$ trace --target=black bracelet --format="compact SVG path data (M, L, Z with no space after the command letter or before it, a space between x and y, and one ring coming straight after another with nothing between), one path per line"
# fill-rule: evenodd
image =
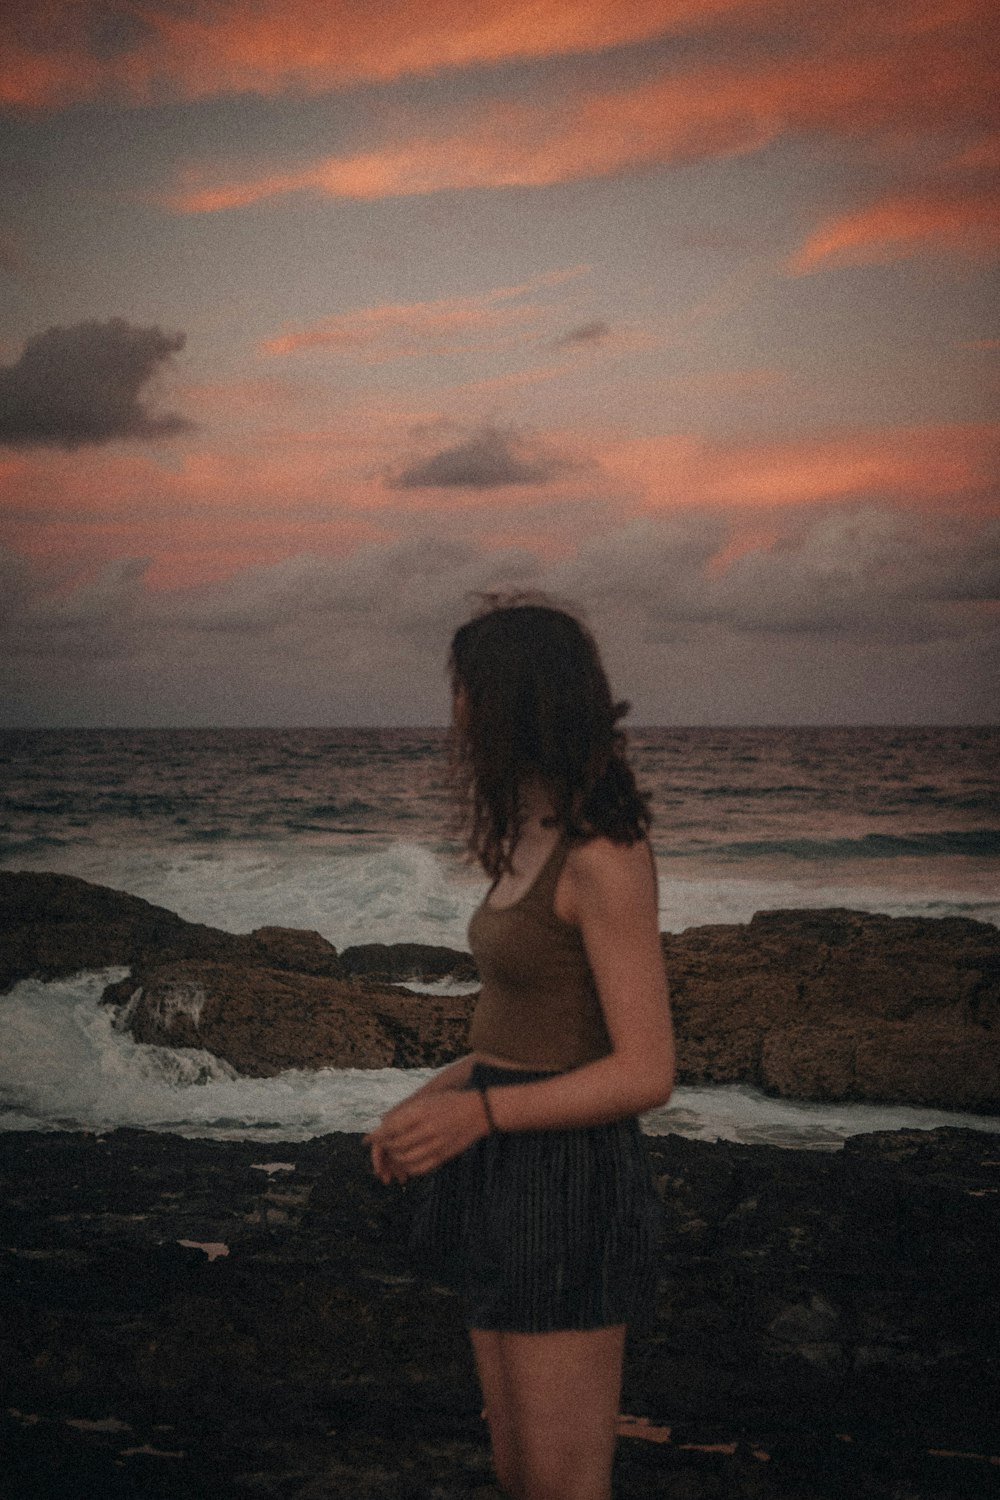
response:
M486 1086L479 1086L478 1090L488 1123L490 1134L498 1133L498 1128L488 1099Z

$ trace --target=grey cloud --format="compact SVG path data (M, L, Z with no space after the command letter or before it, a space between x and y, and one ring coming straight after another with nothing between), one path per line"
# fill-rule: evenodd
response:
M706 569L712 557L723 547L730 533L726 518L717 513L690 512L667 518L647 517L585 541L573 557L554 566L552 586L565 596L590 602L606 616L628 612L644 639L664 641L688 635L693 628L713 617Z
M935 523L866 509L787 517L788 532L776 546L753 548L720 569L711 563L728 541L736 518L710 512L646 518L590 536L572 557L547 563L524 549L493 550L466 541L426 535L365 547L341 558L306 554L243 570L224 582L176 590L148 590L143 582L148 559L119 559L72 590L47 591L42 574L24 561L0 553L0 586L10 603L2 645L16 654L132 655L180 649L198 654L200 642L215 640L221 649L244 650L247 640L264 651L336 653L348 638L358 646L405 639L419 649L441 650L475 592L529 587L544 590L608 618L626 614L647 644L695 638L703 628L719 628L750 638L763 634L912 641L953 637L978 630L976 604L1000 598L1000 525L963 517Z
M120 698L119 722L138 721L154 706L162 721L237 722L433 722L446 712L445 654L452 630L467 614L474 593L536 588L583 608L609 653L617 690L634 699L645 723L671 713L754 716L754 691L773 722L847 719L882 711L874 689L861 706L851 696L872 660L898 714L928 714L927 661L937 661L935 685L944 695L930 717L983 715L994 625L980 601L1000 599L1000 527L981 518L905 516L865 506L767 516L784 530L779 543L754 547L721 567L713 561L747 518L744 512L677 512L600 530L571 557L546 563L524 549L495 550L433 533L362 548L343 558L304 555L236 573L228 581L175 590L146 589L142 558L113 562L77 588L52 587L36 565L0 554L0 585L11 606L5 623L0 612L0 656L10 687L5 712L56 717L45 704L84 702L86 684L110 715ZM843 666L840 683L822 678L832 661Z
M92 55L103 62L111 62L129 53L145 42L156 42L157 34L153 25L143 17L116 8L112 11L99 10L89 18L89 42Z
M26 560L0 548L0 629L16 630L30 604L33 588L32 570Z
M568 459L547 452L539 445L512 432L487 425L466 440L440 450L429 458L414 462L389 481L390 487L400 489L432 487L486 489L511 485L545 484L575 466Z
M1000 530L996 523L952 518L931 521L917 515L905 516L868 508L822 514L779 549L740 556L717 582L717 602L723 616L739 629L886 635L901 639L930 639L966 629L967 617L961 605L1000 597Z
M145 389L186 341L183 333L167 334L157 326L139 327L117 317L106 322L88 321L65 327L56 325L28 340L18 361L0 368L0 445L15 447L47 445L69 448L102 444L118 439L153 439L189 431L195 425L180 414L154 412Z
M0 272L9 276L12 280L30 285L35 279L29 257L24 249L21 236L11 229L4 228L0 230Z
M740 634L852 636L919 641L964 634L974 625L964 605L1000 598L1000 526L972 518L927 519L860 507L786 516L786 533L774 546L751 548L718 571L708 566L727 538L728 522L717 514L693 514L664 521L646 520L586 544L562 569L567 590L608 603L619 597L641 621L645 640L665 642L683 637L700 626L718 625Z
M356 632L371 643L382 632L400 631L412 641L444 641L466 594L501 586L510 579L526 583L540 568L534 555L511 548L493 554L461 542L423 537L386 545L365 547L341 559L306 554L242 572L223 584L158 596L159 623L179 631L303 640L328 641Z
M554 341L555 348L583 344L596 344L602 342L610 336L612 331L609 323L603 320L593 320L569 330L563 335Z
M0 645L8 656L71 659L105 659L134 654L142 649L151 615L150 597L143 588L143 579L151 560L147 558L122 558L105 564L97 574L67 591L50 592L43 575L6 553L0 561L0 577L6 574L16 581L17 609L8 616Z

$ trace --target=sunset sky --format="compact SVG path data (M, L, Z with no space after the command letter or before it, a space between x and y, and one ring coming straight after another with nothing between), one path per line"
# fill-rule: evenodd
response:
M1000 651L1000 501L998 495L1000 148L996 0L204 0L21 0L0 18L0 626L2 722L8 725L415 724L442 722L448 706L442 656L472 590L539 589L582 607L605 648L614 683L642 724L951 723L996 721Z

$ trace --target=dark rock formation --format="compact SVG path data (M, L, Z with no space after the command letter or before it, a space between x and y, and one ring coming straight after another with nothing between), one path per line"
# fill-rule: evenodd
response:
M967 919L907 919L835 909L763 912L744 925L697 927L663 939L679 1042L682 1079L689 1082L742 1080L779 1095L820 1100L880 1100L1000 1113L1000 929Z
M226 963L175 962L159 967L143 967L133 976L105 988L104 1000L123 1007L117 1021L141 1043L204 1048L231 1064L241 1074L267 1077L291 1068L354 1067L360 1068L438 1066L458 1055L464 1048L472 1002L466 997L417 996L375 985L230 961Z
M280 1500L495 1500L471 1360L452 1298L412 1282L403 1243L406 1196L373 1180L358 1136L336 1135L297 1144L222 1143L121 1130L110 1135L24 1134L0 1136L0 1492L17 1500L147 1497ZM759 1498L765 1500L984 1500L995 1492L1000 1444L1000 1307L993 1282L1000 1221L1000 1152L990 1136L951 1130L862 1136L833 1154L704 1143L670 1137L648 1142L665 1209L659 1292L647 1325L632 1335L622 1409L636 1420L618 1446L617 1500Z
M22 978L56 979L86 970L121 965L136 969L162 966L167 961L231 962L322 977L368 977L384 983L452 977L463 981L476 980L476 970L469 954L441 946L413 943L360 945L341 953L317 932L274 926L261 927L244 936L190 922L139 897L70 876L47 873L0 871L0 995Z
M974 921L899 919L842 911L760 913L748 925L695 928L663 939L677 1028L680 1082L747 1081L780 1096L809 1099L903 1102L1000 1114L1000 931ZM251 963L158 965L107 991L107 999L131 1002L125 1021L138 1040L207 1047L244 1072L273 1073L285 1067L440 1065L463 1051L472 997L405 996L387 985L409 975L466 977L474 972L469 959L450 950L403 944L346 949L340 969L363 977L349 981L275 972Z
M347 947L340 955L341 972L347 975L363 976L384 983L406 982L412 980L427 982L448 978L465 983L478 981L477 969L470 954L443 946L408 943L390 944L374 943Z
M0 993L22 978L57 979L84 970L123 965L138 966L149 957L222 960L237 956L248 940L199 924L189 923L173 913L127 893L96 885L75 877L45 873L0 871Z
M744 1081L785 1097L910 1103L1000 1113L1000 929L967 919L906 919L839 910L761 912L748 924L697 927L663 939L675 1014L681 1083ZM408 978L475 981L470 956L447 948L418 944L367 944L338 951L316 933L269 927L239 936L191 923L142 900L65 876L0 873L1 983L5 988L23 976L53 977L113 964L130 966L131 979L108 990L107 999L129 1007L123 1018L138 1040L208 1048L244 1072L269 1075L287 1067L439 1065L463 1051L471 999L408 995L397 985Z
M342 971L336 948L317 932L273 926L267 926L252 930L247 945L249 956L263 966L307 975L324 976L339 976Z

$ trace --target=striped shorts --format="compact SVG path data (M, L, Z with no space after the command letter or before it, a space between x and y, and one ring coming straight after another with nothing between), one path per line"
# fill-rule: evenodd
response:
M654 1186L638 1121L632 1116L602 1126L492 1134L411 1185L410 1250L416 1271L459 1295L468 1327L526 1332L597 1328L635 1321L650 1308L656 1284L661 1205ZM542 1072L504 1068L478 1063L468 1087L516 1085L552 1075Z

